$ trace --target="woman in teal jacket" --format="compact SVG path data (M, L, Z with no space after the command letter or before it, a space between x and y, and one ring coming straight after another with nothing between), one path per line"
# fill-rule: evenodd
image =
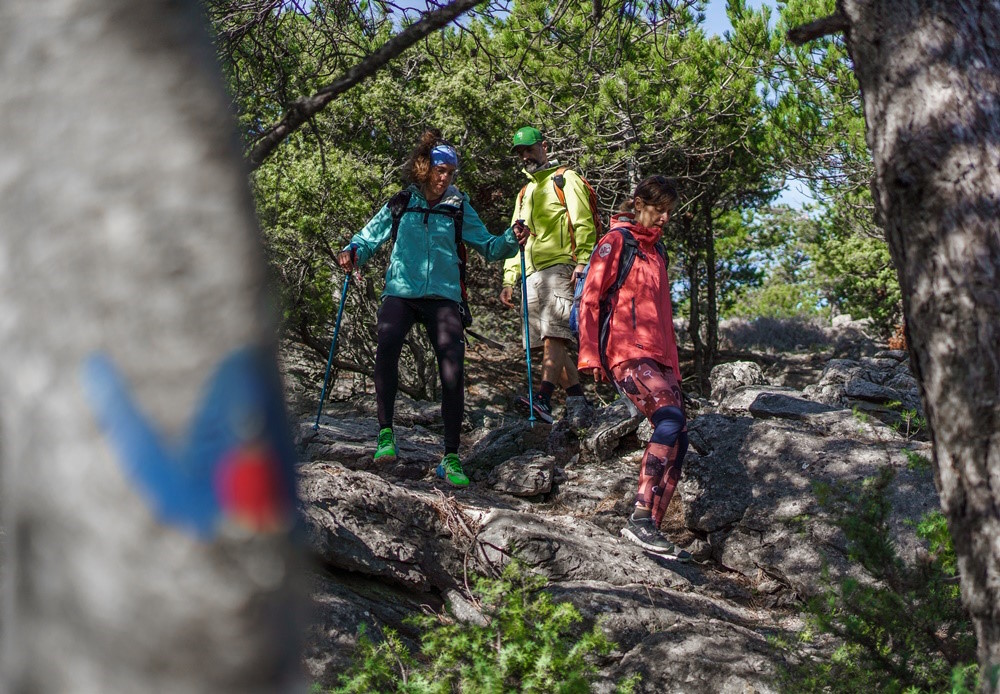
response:
M454 487L469 485L458 455L461 423L464 412L464 348L459 259L455 223L461 217L461 240L492 262L514 256L529 234L527 227L517 224L498 236L491 235L464 195L452 184L458 168L458 154L437 129L425 131L403 170L410 186L383 206L337 257L339 266L348 272L368 261L392 235L394 207L399 220L386 277L377 324L377 344L374 376L380 429L374 460L389 463L397 456L392 426L400 356L406 335L415 323L422 323L435 350L442 386L442 411L445 433L445 454L435 473Z

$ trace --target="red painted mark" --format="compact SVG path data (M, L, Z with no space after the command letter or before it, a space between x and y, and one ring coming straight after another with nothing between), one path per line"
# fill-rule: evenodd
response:
M255 443L242 446L233 450L222 459L216 471L215 484L220 504L237 522L255 531L261 532L276 531L286 526L290 514L288 490L280 474L280 466L278 458L266 444Z

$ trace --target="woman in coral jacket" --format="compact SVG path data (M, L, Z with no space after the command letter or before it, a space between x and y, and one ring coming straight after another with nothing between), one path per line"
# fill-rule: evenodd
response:
M610 230L598 243L593 254L580 302L578 367L581 374L592 373L596 381L610 378L618 388L652 423L653 433L642 458L634 510L620 534L651 552L684 561L691 555L677 548L660 533L659 526L679 480L682 462L688 445L670 297L670 283L663 251L657 247L678 197L671 179L659 175L645 178L611 221ZM621 265L625 266L630 255L633 261L617 293L613 291ZM607 324L603 341L601 323ZM633 238L638 245L628 248Z

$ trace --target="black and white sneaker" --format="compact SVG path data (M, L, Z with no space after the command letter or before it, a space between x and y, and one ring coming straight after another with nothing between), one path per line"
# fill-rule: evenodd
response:
M684 562L689 561L691 557L690 553L678 548L663 536L656 527L652 518L633 519L629 517L625 527L621 531L621 535L625 538L649 551L665 557Z
M537 395L530 402L528 397L524 396L519 396L516 402L520 409L527 413L532 412L532 404L536 419L549 424L553 423L554 419L551 411L551 407L544 404Z

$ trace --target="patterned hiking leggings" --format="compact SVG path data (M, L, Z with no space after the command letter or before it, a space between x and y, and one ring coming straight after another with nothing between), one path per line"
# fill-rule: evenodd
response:
M640 470L636 504L652 510L654 522L659 527L680 478L682 464L688 445L682 393L676 376L671 368L647 358L625 361L612 368L612 375L618 387L652 423L654 432L644 452Z

